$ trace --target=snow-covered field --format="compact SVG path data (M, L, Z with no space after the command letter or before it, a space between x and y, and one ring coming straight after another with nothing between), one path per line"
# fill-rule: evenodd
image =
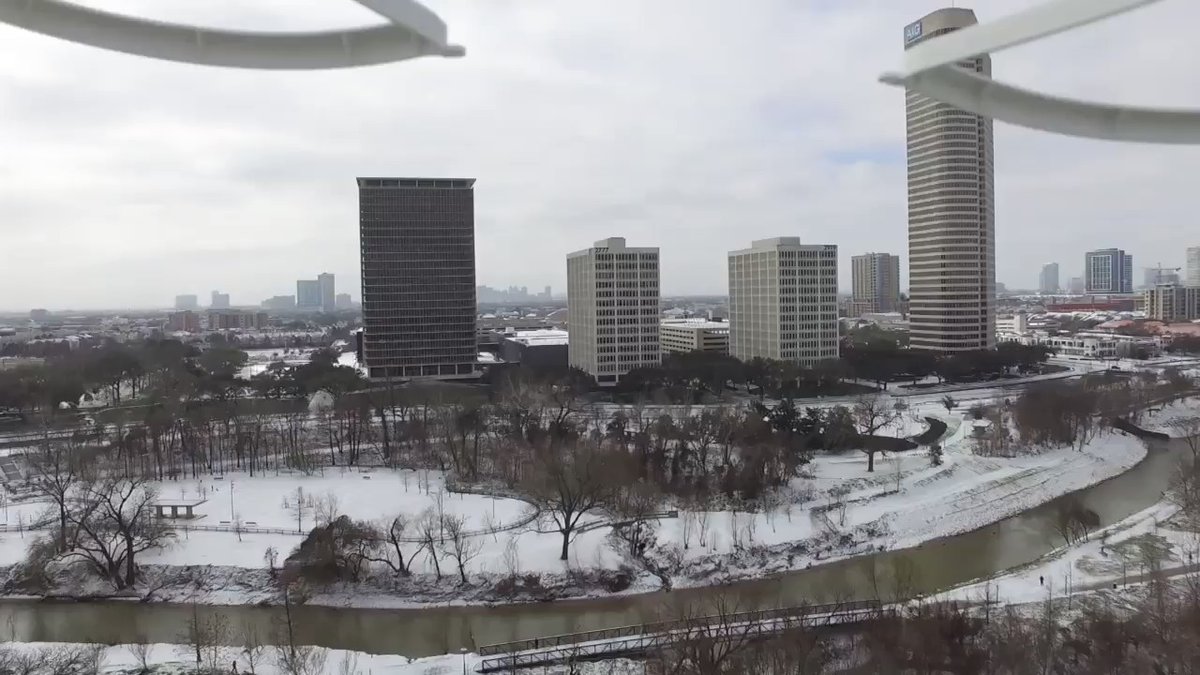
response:
M969 584L938 594L935 599L979 600L987 597L1007 604L1021 604L1044 600L1049 596L1057 597L1124 585L1148 572L1150 558L1157 558L1162 569L1168 573L1200 561L1200 534L1173 528L1168 521L1178 513L1178 507L1164 500L1119 522L1090 534L1086 541L1055 550L1032 564L989 579Z
M1172 428L1172 422L1177 420L1195 417L1200 417L1200 396L1194 396L1171 402L1152 412L1145 414L1140 425L1147 430L1165 433L1174 437L1180 436L1179 431Z
M434 675L460 672L464 659L469 670L479 658L472 654L440 656L413 660L399 655L378 655L359 652L306 647L304 654L311 654L312 673L337 673L341 675ZM155 675L181 675L194 672L196 658L189 645L169 644L145 645L145 662ZM141 672L141 664L134 645L101 646L98 660L100 673L104 675L122 675ZM230 673L235 665L240 673L249 673L251 666L247 652L242 648L223 647L201 651L203 663L215 665L219 672ZM93 646L61 643L6 643L0 647L0 653L10 650L14 653L42 656L58 650ZM279 666L277 649L267 648L255 652L253 670L256 675L286 675L290 670Z

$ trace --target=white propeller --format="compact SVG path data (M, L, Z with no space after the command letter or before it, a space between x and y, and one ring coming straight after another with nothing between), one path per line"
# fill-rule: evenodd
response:
M387 23L367 27L314 32L270 32L223 30L148 20L85 7L63 0L0 0L0 22L47 35L87 45L148 57L205 65L263 69L329 69L385 63L427 56L457 57L466 53L462 47L448 44L446 26L434 13L413 0L354 0L385 18Z
M1111 105L1057 97L1005 84L955 66L959 62L981 54L996 52L1143 7L1159 0L1054 0L1044 4L987 24L977 24L914 45L905 52L904 73L886 73L879 79L885 83L910 89L963 110L1016 125L1067 135L1122 141L1176 144L1200 144L1200 110L1178 110Z

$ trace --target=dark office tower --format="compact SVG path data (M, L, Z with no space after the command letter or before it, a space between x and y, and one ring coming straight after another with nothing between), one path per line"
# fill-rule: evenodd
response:
M473 179L371 178L357 178L359 188L362 307L364 325L363 354L371 379L463 379L477 376Z

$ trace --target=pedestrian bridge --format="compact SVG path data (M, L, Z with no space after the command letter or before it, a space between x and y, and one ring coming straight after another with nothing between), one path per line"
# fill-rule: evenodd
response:
M713 615L529 639L484 646L478 651L482 658L476 666L476 673L504 672L571 662L600 660L640 655L657 648L696 639L722 639L744 641L767 637L791 630L856 624L893 614L894 610L875 601L856 601L842 603Z

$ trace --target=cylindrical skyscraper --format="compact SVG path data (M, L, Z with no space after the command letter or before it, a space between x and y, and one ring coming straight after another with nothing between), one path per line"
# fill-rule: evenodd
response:
M913 348L953 353L995 347L995 280L993 132L991 119L956 109L910 90L906 93L910 290L910 343ZM948 7L934 12L904 28L905 48L976 23L973 10ZM992 60L986 54L958 64L990 78Z

